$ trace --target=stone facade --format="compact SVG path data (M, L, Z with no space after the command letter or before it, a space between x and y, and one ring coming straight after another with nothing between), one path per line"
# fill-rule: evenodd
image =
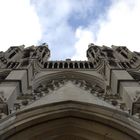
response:
M116 140L140 140L140 83L139 85L140 77L140 53L136 52L132 52L124 46L112 46L112 48L105 46L98 46L91 43L87 51L87 61L72 61L71 59L67 59L64 61L49 61L50 51L47 44L45 43L39 46L32 46L25 48L25 46L12 46L5 52L0 52L0 133L0 140L20 140L24 139L29 140L64 140Z

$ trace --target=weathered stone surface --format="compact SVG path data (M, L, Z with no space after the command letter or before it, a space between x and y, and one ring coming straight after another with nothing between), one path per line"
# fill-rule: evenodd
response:
M32 46L25 48L23 46L13 46L8 49L8 51L0 53L0 131L0 140L49 140L93 140L93 138L96 140L140 140L140 87L139 83L140 77L140 57L139 53L129 51L125 46L112 46L112 48L105 46L100 47L91 43L87 51L87 56L88 60L84 61L73 61L70 59L66 59L66 61L49 61L50 51L47 44L44 43L39 46Z

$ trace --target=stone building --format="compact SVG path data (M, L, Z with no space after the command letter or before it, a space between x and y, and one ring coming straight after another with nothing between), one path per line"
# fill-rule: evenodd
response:
M50 51L46 43L39 46L31 46L24 49L24 45L20 46L12 46L5 52L0 52L0 140L140 140L140 62L140 53L130 51L124 46L112 46L112 48L90 44L87 53L87 61L72 61L71 59L67 59L64 61L49 61Z

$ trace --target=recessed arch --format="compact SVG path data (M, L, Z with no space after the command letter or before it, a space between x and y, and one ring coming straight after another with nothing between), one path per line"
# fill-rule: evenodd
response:
M69 63L69 67L72 68L73 68L73 63Z
M57 140L61 138L65 138L69 136L76 138L79 140L93 140L93 138L96 140L124 140L124 138L128 140L139 140L140 134L139 129L133 124L130 125L128 120L134 120L123 112L118 111L96 105L81 103L83 102L65 101L66 102L52 103L52 104L35 107L31 109L20 111L13 114L4 120L11 123L5 125L5 127L1 133L0 140L13 140L17 139L24 140L26 137L26 140L32 140L36 138L36 140L50 140Z
M52 68L53 64L52 62L49 62L49 68Z
M57 68L58 67L58 63L56 61L54 64L54 68Z
M45 62L44 64L44 68L47 68L48 64L48 62Z
M84 67L82 62L80 62L80 68L83 68Z
M59 64L59 68L63 68L63 63L61 61Z
M83 79L92 84L92 83L96 83L98 85L103 88L105 88L105 82L102 77L101 75L96 72L92 72L91 74L83 72L71 71L64 71L66 70L59 72L54 72L49 74L45 74L45 72L43 75L39 76L39 75L35 78L34 87L37 87L40 83L56 79L60 80L65 79L69 80L69 79L73 80L71 79L79 80L83 80Z
M68 63L66 61L64 64L64 68L68 68Z
M76 62L74 63L76 70L78 67L78 63Z
M89 66L87 62L85 62L85 68L89 68Z

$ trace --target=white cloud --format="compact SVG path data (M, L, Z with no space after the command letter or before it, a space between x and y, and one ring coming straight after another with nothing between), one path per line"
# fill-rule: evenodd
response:
M61 2L57 0L44 0L36 1L33 0L32 3L34 5L39 16L42 30L42 36L41 41L46 42L47 42L51 51L51 58L54 59L62 59L69 56L72 51L73 48L72 47L71 49L73 40L74 34L74 33L70 26L68 25L67 20L69 17L69 15L72 11L72 2L69 0L61 0Z
M29 45L36 44L41 38L41 28L39 22L38 16L36 14L35 9L31 6L30 1L31 0L1 0L0 3L0 48L1 52L2 50L4 51L12 45L23 45L21 44Z
M76 31L75 35L77 39L77 40L74 46L76 48L76 52L74 56L71 58L74 60L85 60L87 59L86 54L86 52L88 48L89 43L90 43L94 41L94 37L92 32L86 29L82 29L80 26Z
M130 50L134 50L139 51L139 45L140 27L139 29L140 21L140 15L139 17L140 9L140 0L112 0L112 6L107 8L109 9L105 15L103 12L97 20L91 18L89 23L86 27L79 24L76 29L72 27L69 22L73 16L73 13L77 18L82 19L81 15L87 18L87 13L95 8L97 1L93 0L85 1L87 0L61 0L61 4L59 0L42 0L38 1L34 0L1 0L0 3L0 50L4 51L12 45L19 45L24 44L28 46L29 45L35 44L39 41L47 42L48 43L53 55L53 59L59 58L64 59L62 58L70 57L73 53L72 59L82 60L86 59L86 52L89 43L93 42L94 44L101 45L106 45L111 46L112 44L117 45L126 45Z
M79 40L75 35L76 30L78 30L81 25L75 29L76 28L71 26L69 22L73 22L73 17L75 16L78 18L82 18L82 16L87 16L89 10L92 10L94 3L95 0L88 0L88 2L87 4L87 0L61 0L61 2L58 0L39 0L41 1L32 0L32 4L35 5L37 12L38 10L38 15L39 15L42 28L43 34L42 40L46 41L49 45L49 47L51 51L51 59L63 59L71 57L76 49L74 46L77 46L77 44L80 44L75 41ZM78 55L77 59L79 57Z
M96 43L99 44L103 44L111 46L112 44L117 45L126 45L130 50L134 51L140 51L140 29L140 15L139 17L140 9L140 1L138 0L118 0L120 1L116 1L110 9L109 9L107 17L108 19L105 21L100 20L100 30L99 30L97 35L97 39Z
M140 52L140 15L139 17L140 9L140 1L138 0L115 0L117 1L113 1L113 3L111 7L109 9L105 18L101 16L94 24L91 19L91 24L88 25L88 27L80 29L80 33L82 33L82 35L78 37L78 39L76 43L75 42L76 54L72 57L74 58L81 59L81 60L85 59L85 53L87 49L87 45L89 41L93 42L94 44L101 45L111 46L112 45L121 45L126 46L132 51L138 51ZM95 27L100 27L96 30L95 32ZM86 34L89 33L88 35Z

